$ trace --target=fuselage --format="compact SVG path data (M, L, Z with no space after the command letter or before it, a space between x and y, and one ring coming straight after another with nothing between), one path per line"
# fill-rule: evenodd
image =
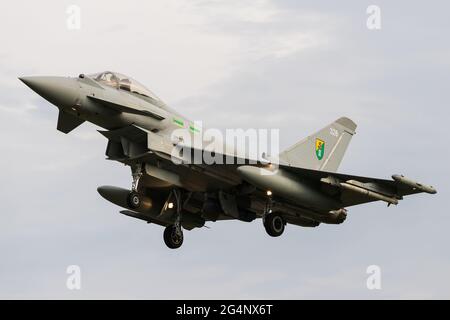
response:
M136 164L144 165L146 169L140 184L142 188L169 187L174 185L194 192L213 193L230 190L241 185L244 178L263 191L255 193L252 200L247 200L246 208L261 211L259 207L264 206L265 190L269 184L280 180L279 194L285 194L286 199L291 200L293 204L302 204L324 212L339 208L340 204L316 191L306 181L298 182L295 189L285 182L294 180L288 174L281 169L271 178L266 175L261 176L256 167L250 167L251 171L237 170L238 166L218 166L200 165L178 166L171 161L171 151L178 142L187 142L179 137L177 129L188 135L189 143L193 143L198 136L203 139L201 129L192 121L172 109L150 91L131 78L110 71L92 75L81 75L75 78L63 77L33 77L21 78L28 86L60 109L60 114L69 114L76 121L88 121L106 130L103 134L108 138L107 155L108 159L120 161L133 168ZM145 130L145 141L133 141L126 136L134 132L123 133L127 126ZM158 147L149 146L155 141L161 141L169 146L164 154L169 156L164 163L159 159L161 153ZM236 146L221 141L223 154L236 156ZM158 157L151 156L158 152ZM298 197L298 192L305 197ZM285 206L283 210L291 210Z
M135 92L125 89L120 84L116 86L104 81L98 81L93 76L81 75L77 78L63 77L24 77L20 79L39 94L65 112L81 119L88 121L105 129L111 130L133 124L150 131L169 135L174 129L185 128L194 132L195 124L187 118L169 107L156 96L151 96L145 93ZM120 112L120 107L145 111L141 114L130 112ZM108 108L98 101L109 103L117 108ZM148 115L143 113L147 111Z

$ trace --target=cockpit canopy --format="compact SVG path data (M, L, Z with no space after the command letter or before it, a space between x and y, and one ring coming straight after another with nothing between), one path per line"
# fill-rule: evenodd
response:
M129 77L119 73L108 71L103 72L89 75L88 76L92 79L104 85L105 85L136 94L154 99L154 100L161 101L156 95L137 81Z

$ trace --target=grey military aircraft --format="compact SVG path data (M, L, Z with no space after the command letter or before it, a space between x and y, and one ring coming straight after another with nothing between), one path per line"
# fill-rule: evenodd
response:
M205 226L205 222L234 219L249 222L261 217L266 231L270 236L277 237L283 233L286 224L308 227L316 227L322 223L337 224L343 223L347 216L347 207L374 201L382 201L396 205L404 196L423 192L433 194L437 192L434 188L414 181L401 175L392 175L392 180L342 174L336 172L352 137L355 133L356 125L352 120L342 117L279 154L276 167L270 159L263 161L244 158L232 163L194 163L185 159L180 151L180 162L173 162L173 149L183 143L173 139L173 131L184 128L194 135L200 131L194 123L169 107L153 93L135 80L122 74L108 71L90 75L81 74L77 77L24 77L18 78L41 96L59 108L57 130L67 134L87 120L104 129L99 131L108 141L106 151L107 159L118 161L130 166L132 175L132 190L111 186L100 186L98 191L102 197L123 208L122 214L165 227L163 238L168 248L179 248L183 242L183 229L190 230ZM182 151L189 147L196 152L195 146L183 145ZM213 152L201 148L204 153Z

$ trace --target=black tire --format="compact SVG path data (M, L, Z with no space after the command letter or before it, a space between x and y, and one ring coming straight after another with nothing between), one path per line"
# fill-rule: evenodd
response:
M264 226L268 234L273 237L277 237L281 235L284 231L285 227L285 221L282 216L276 213L272 213L267 215L264 219Z
M166 227L163 235L164 241L168 248L172 249L176 249L180 247L183 243L183 235L182 231L180 236L177 234L175 226L171 225Z
M130 192L127 199L128 205L129 207L133 209L137 209L139 208L141 204L141 200L139 194L136 192L132 192L134 191Z

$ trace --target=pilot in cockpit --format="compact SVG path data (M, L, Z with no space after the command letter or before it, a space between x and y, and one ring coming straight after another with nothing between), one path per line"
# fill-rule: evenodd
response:
M106 72L104 72L98 75L95 80L99 81L100 82L104 82L108 85L117 88L119 88L119 83L120 79L113 73L108 71Z
M129 77L122 74L109 71L105 71L100 73L90 75L91 78L100 83L114 88L122 90L127 91L133 94L149 98L160 103L162 101L152 92L135 80Z

